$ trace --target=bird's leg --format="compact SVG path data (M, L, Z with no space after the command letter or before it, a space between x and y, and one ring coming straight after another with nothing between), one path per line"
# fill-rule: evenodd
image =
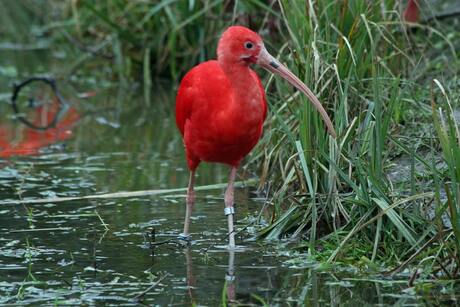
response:
M228 222L229 244L229 248L235 248L235 235L233 226L234 206L234 182L236 175L237 167L232 166L231 171L229 177L228 185L226 190L224 199L225 201L225 207L224 211L226 216L227 216Z
M183 233L179 235L179 238L186 241L190 241L189 226L190 228L190 220L194 203L195 197L194 186L194 182L195 172L191 170L190 175L189 183L188 187L186 199L186 212L184 224L184 228Z

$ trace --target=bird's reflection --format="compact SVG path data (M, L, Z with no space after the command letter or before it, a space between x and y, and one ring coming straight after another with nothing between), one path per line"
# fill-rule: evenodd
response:
M186 260L186 268L187 274L186 281L188 289L189 299L190 297L190 301L194 306L194 297L193 292L195 288L196 284L196 282L195 278L193 274L193 261L191 253L191 250L189 246L187 246L184 251Z
M226 273L224 279L225 290L228 303L232 303L236 302L236 298L235 267L235 250L228 250L228 265ZM186 281L188 289L188 293L190 300L191 304L194 305L195 301L193 292L196 287L196 280L193 273L193 262L192 253L190 247L186 247L184 250L186 260L186 264L187 276Z
M236 297L235 276L235 269L234 265L235 259L235 251L233 250L229 250L229 256L227 272L225 277L226 283L225 282L227 289L226 288L227 294L227 296L228 302L232 303L236 301Z
M0 158L8 158L14 156L33 155L38 154L41 148L51 145L59 141L66 140L72 136L72 129L80 118L79 114L75 108L70 107L56 125L44 131L37 130L26 126L14 126L6 124L0 126ZM54 104L46 108L42 106L35 108L31 116L35 125L48 125L56 115L58 105Z

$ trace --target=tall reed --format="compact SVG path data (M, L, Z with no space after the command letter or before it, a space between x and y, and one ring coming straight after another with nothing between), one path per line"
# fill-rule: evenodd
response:
M319 117L304 98L292 92L284 83L275 81L276 87L283 95L270 98L273 115L268 125L275 128L266 137L263 148L264 165L262 178L272 178L274 185L274 213L276 222L262 231L261 235L270 239L285 237L304 237L310 253L328 261L360 257L387 262L408 257L438 231L417 212L418 203L432 199L433 193L428 192L410 193L405 189L397 190L388 176L387 170L394 155L393 133L402 123L401 113L409 107L405 99L413 89L407 79L407 69L412 62L410 52L411 44L398 12L398 1L310 1L279 1L285 29L283 35L287 43L280 55L312 87L333 117L339 135L336 141L327 136ZM324 252L317 254L318 245L329 246Z

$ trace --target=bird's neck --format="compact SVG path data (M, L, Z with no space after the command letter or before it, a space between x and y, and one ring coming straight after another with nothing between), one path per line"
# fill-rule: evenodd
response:
M253 72L248 65L234 65L223 66L222 68L232 88L232 99L229 100L225 107L227 110L226 114L231 114L231 122L238 123L242 127L250 127L258 130L260 122L263 121L264 107L264 103L260 85L255 77Z
M236 99L235 100L241 103L246 101L248 97L254 97L259 95L259 90L258 85L256 81L251 72L249 65L242 63L227 63L219 63L227 77L232 86L235 91L234 94Z

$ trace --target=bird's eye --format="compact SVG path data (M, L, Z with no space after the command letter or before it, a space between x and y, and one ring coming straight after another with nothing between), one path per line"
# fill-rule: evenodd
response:
M244 45L246 49L252 49L254 45L252 42L248 41L249 42L245 42Z

